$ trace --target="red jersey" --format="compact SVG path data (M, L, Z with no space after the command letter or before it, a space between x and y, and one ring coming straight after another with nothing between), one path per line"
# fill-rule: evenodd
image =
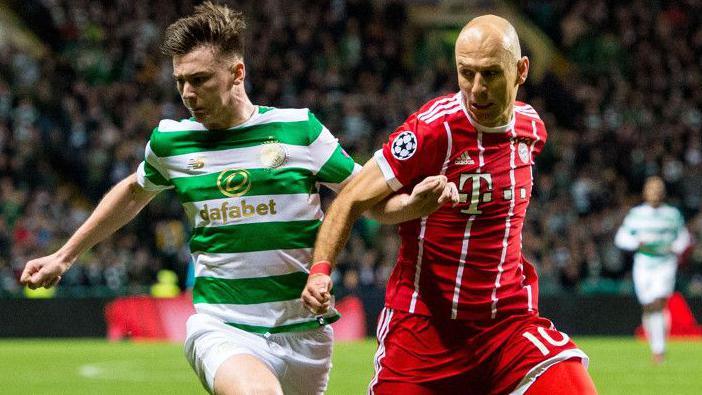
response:
M461 92L434 99L423 106L392 133L387 143L375 155L387 182L395 190L410 193L415 185L427 176L443 174L459 188L460 202L455 208L447 204L428 216L399 225L401 244L397 263L387 285L386 306L406 312L452 319L486 320L512 314L537 313L537 278L532 266L522 257L521 236L526 210L532 193L534 157L542 151L547 135L544 124L534 109L527 104L516 102L511 122L503 127L490 128L479 125L466 110Z

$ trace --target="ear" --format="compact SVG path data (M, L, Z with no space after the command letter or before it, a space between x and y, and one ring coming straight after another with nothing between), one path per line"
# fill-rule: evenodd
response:
M233 78L233 83L236 85L243 84L244 82L246 72L244 62L238 59L232 63L229 70Z
M529 69L529 61L528 57L524 56L518 60L517 65L517 84L520 85L524 84L527 78L528 73Z

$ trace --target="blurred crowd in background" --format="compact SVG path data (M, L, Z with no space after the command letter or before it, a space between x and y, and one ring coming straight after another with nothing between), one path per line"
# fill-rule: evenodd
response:
M538 110L549 129L549 142L540 158L523 243L525 254L536 266L541 278L541 293L631 293L630 256L614 248L613 236L629 207L639 203L642 181L649 175L662 174L667 184L670 203L682 209L693 237L702 241L702 1L534 1L511 1L521 14L547 34L569 63L566 71L548 71L522 88L519 96ZM89 214L108 188L138 168L149 135L160 119L188 117L175 88L170 59L160 55L158 47L166 25L191 12L194 1L135 1L44 0L20 3L14 10L43 45L43 50L0 42L0 296L22 296L18 279L26 260L54 252ZM457 90L450 42L437 43L422 29L408 22L408 2L359 0L299 1L292 8L274 0L236 3L247 14L249 37L246 55L248 91L254 103L280 107L309 107L359 163L364 163L404 119L430 98ZM187 246L189 228L172 191L160 194L132 223L79 259L60 284L59 295L98 296L146 292L161 268L175 271L184 287L189 261ZM343 293L383 288L394 262L399 241L393 228L365 220L357 223L334 278ZM680 271L678 288L690 295L702 295L702 246L702 242L687 253Z

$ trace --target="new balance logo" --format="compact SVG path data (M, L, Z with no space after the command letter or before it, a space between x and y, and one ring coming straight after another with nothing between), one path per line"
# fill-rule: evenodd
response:
M205 165L204 158L200 157L198 158L193 158L188 161L188 167L194 170L202 169Z
M459 157L455 159L454 163L457 165L472 165L475 163L471 157L469 155L467 151L464 151Z

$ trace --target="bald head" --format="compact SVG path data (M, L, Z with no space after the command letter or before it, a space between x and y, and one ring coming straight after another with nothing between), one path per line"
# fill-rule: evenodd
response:
M458 80L464 99L466 107L472 117L484 126L493 127L508 124L513 114L513 108L519 86L525 82L528 74L529 62L528 57L522 57L518 36L513 26L505 19L492 15L485 15L473 19L463 27L456 42L455 51Z
M460 45L471 43L480 43L485 46L495 47L496 46L504 50L510 61L515 62L521 58L521 50L517 33L513 26L505 19L494 15L483 15L473 19L466 24L461 31L457 40L456 47L458 49Z

